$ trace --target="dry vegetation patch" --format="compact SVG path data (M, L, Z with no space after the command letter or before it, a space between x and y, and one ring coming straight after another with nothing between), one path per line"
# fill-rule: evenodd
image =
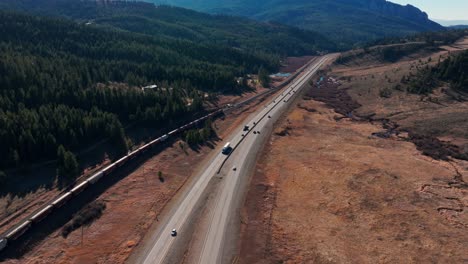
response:
M422 155L413 144L400 139L379 139L368 135L382 129L381 125L342 119L337 122L333 117L338 114L322 103L311 100L300 103L318 111L312 113L297 107L278 126L291 126L295 135L288 137L274 136L258 163L244 210L243 241L240 254L240 263L340 263L363 263L454 262L468 258L466 244L467 204L465 187L449 188L449 183L455 181L456 171L449 162L436 162ZM446 195L429 193L426 184L446 186ZM462 169L462 163L455 163L456 168ZM451 199L455 194L459 201ZM464 182L458 182L459 186L464 186Z
M458 100L441 89L430 95L418 96L395 89L403 76L447 56L447 51L438 51L434 54L421 53L392 64L384 64L369 58L366 64L334 67L331 74L334 78L319 76L297 106L278 124L278 128L257 164L243 212L243 226L240 263L462 263L468 259L468 184L468 162L464 161L468 148L467 102ZM288 137L284 131L293 131Z

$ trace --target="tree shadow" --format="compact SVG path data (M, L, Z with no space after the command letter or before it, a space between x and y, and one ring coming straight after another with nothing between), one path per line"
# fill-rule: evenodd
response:
M198 144L193 144L187 145L191 148L190 149L197 153L199 153L202 147L205 146L206 146L211 149L215 149L216 145L217 142L221 141L221 138L218 137L216 134L212 136L212 138L205 142Z

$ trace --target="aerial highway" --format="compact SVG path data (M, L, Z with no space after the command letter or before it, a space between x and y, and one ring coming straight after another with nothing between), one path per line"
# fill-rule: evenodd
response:
M237 206L242 197L237 194L242 194L241 187L248 179L249 173L253 167L256 155L271 131L273 124L290 105L294 98L323 64L332 59L334 55L327 55L317 59L306 68L303 73L277 94L266 106L261 108L247 119L246 123L224 141L229 142L232 149L229 155L223 154L220 150L197 177L193 184L184 192L174 204L172 209L164 218L156 231L148 237L142 249L132 258L130 262L143 263L169 263L175 252L185 252L179 248L181 244L176 242L191 236L190 232L183 233L193 224L194 213L204 206L208 206L206 220L200 227L198 242L191 247L189 255L190 259L185 260L190 263L223 263L223 252L229 220L234 216ZM205 204L207 195L206 191L210 183L215 177L221 180L214 194L212 202ZM171 232L175 228L178 232L177 236L171 236ZM244 125L248 126L248 130L244 131Z

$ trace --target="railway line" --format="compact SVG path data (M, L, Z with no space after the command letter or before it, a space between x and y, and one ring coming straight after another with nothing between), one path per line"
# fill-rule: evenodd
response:
M98 183L100 179L111 174L115 170L123 166L129 161L134 159L157 145L178 134L197 125L205 120L216 117L222 113L224 109L219 109L211 113L195 120L169 132L169 133L155 139L122 157L74 187L71 190L60 195L51 201L47 203L24 219L19 222L0 236L0 252L6 248L8 244L8 241L16 240L23 235L36 224L44 220L49 214L65 205L69 200L77 196L88 187Z
M130 152L116 161L94 174L68 191L51 200L29 215L0 235L0 252L6 248L9 242L16 240L22 236L35 225L44 220L54 211L62 207L69 201L78 195L91 185L97 184L102 178L110 175L114 171L137 157L170 138L195 126L208 119L216 117L227 111L241 107L259 97L268 95L277 91L288 84L314 61L311 61L300 69L281 84L273 89L257 95L253 98L248 99L226 108L219 108L208 114L171 131L147 143L135 150Z

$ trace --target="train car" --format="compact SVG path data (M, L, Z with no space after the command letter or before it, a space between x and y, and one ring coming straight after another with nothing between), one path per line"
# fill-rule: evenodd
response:
M162 140L159 138L157 139L156 139L150 142L151 147L152 147L160 142Z
M89 181L87 180L83 182L73 188L70 192L74 195L76 195L80 193L89 185Z
M97 173L90 177L88 180L91 184L94 184L101 179L104 175L104 171L101 171Z
M151 143L148 143L138 149L139 151L143 153L147 151L151 146Z
M112 164L110 165L105 168L104 168L102 172L105 174L103 175L109 175L115 168L116 167L115 164Z
M1 240L0 238L0 251L2 251L7 245L7 240L6 238L2 238Z
M47 206L38 212L33 215L29 220L34 223L37 223L44 219L46 216L50 214L53 209L53 206L51 205L49 205Z
M176 129L168 133L169 136L173 135L179 132L179 129Z
M125 156L121 158L114 163L116 167L120 167L121 166L128 160L130 155L126 155L128 156ZM132 152L133 153L136 151Z
M116 166L120 166L119 167L123 165L124 165L127 160L131 160L135 158L141 153L139 149L135 150L131 152L126 156L125 157L126 159L121 161L121 160L118 161L118 165Z
M25 233L31 226L32 222L29 220L27 220L20 225L15 228L6 235L5 238L8 240L15 240Z
M61 196L51 203L54 208L58 208L60 207L68 201L72 196L72 192L67 192L67 193Z

